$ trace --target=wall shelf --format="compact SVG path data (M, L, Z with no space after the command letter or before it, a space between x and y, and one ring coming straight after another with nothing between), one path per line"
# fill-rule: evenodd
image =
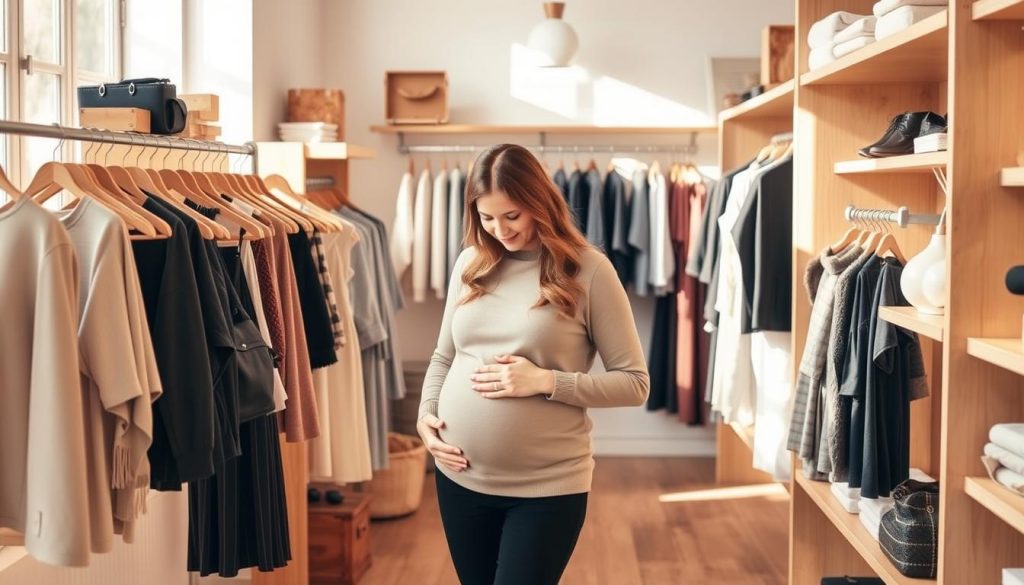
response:
M829 482L816 482L805 477L801 471L797 470L794 473L795 482L811 499L855 550L887 585L910 585L936 582L934 580L909 578L902 575L885 556L878 542L863 526L858 516L847 512L831 494Z
M944 82L948 75L948 55L947 10L916 23L905 30L856 51L820 68L807 72L801 76L801 85L835 85L934 82Z
M1000 184L1004 187L1024 187L1024 167L1009 167L1001 170Z
M1024 533L1024 497L1014 494L988 477L966 477L964 484L966 494L1019 532Z
M417 134L434 135L457 134L577 134L600 135L633 134L656 134L679 135L698 133L717 133L717 126L669 127L633 127L578 125L484 125L462 124L440 124L438 125L374 125L369 128L373 133L390 134Z
M976 0L972 6L972 16L974 20L1024 20L1024 0Z
M967 338L967 354L1020 375L1024 375L1024 344L1021 339L1009 338Z
M774 117L792 117L794 104L795 80L790 80L758 96L752 98L740 104L719 113L719 122Z
M912 307L881 307L879 313L881 319L924 336L941 342L944 341L944 315L928 315L922 314Z
M948 151L870 159L868 158L836 162L833 171L837 174L899 173L930 173L932 169L945 167L949 161Z

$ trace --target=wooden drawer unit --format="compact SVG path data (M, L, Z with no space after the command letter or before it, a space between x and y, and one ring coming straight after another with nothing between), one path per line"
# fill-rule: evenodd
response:
M355 585L372 564L371 550L369 497L347 493L343 504L338 507L321 502L309 505L309 556L310 584Z

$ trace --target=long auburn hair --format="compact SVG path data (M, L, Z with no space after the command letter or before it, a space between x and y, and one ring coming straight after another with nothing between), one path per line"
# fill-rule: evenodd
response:
M466 186L465 229L465 242L476 248L477 253L469 262L462 274L462 281L470 289L460 302L468 303L487 294L485 283L496 271L506 252L504 247L484 229L477 207L477 199L496 191L503 192L526 213L533 217L540 242L540 297L533 307L551 304L564 316L574 318L585 288L576 279L580 271L582 254L590 245L576 227L567 204L558 188L532 153L524 147L513 144L499 144L482 152L474 163Z

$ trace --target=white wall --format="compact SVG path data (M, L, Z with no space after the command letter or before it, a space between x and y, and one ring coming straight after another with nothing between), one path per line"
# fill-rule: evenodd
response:
M763 25L794 22L793 3L788 0L596 0L568 2L565 17L578 33L581 47L572 69L542 70L526 66L523 47L530 28L542 18L541 2L450 0L411 2L399 0L349 0L325 2L324 85L346 91L347 140L378 148L377 160L353 163L351 179L353 201L390 224L394 214L395 189L407 159L395 153L396 138L371 134L368 126L384 121L383 79L385 70L445 69L450 77L451 122L491 124L546 124L677 125L714 123L706 96L706 64L709 56L757 56L760 52L760 36ZM712 434L706 429L687 428L662 413L621 409L593 412L595 445L599 453L646 454L712 454ZM440 303L432 302L405 309L399 316L402 351L406 359L427 359L434 346L442 309ZM636 298L634 308L641 337L649 344L653 302ZM714 137L703 137L698 162L713 165L718 161ZM536 142L536 136L485 136L474 139L478 143L506 141ZM616 139L618 144L666 142L662 139L630 135ZM595 138L550 136L549 143L594 143ZM474 142L473 137L460 137L449 141L462 144ZM434 169L439 166L442 157L434 157Z

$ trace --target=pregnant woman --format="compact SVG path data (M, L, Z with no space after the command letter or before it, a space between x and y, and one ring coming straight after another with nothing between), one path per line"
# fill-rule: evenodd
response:
M562 195L533 155L521 146L505 144L486 149L475 162L466 190L467 249L458 258L451 280L438 342L425 378L417 429L438 465L436 477L440 512L453 561L462 585L556 585L571 556L584 521L594 465L587 408L643 405L649 391L649 377L627 296L610 261L578 232ZM596 353L600 353L606 372L589 374Z

